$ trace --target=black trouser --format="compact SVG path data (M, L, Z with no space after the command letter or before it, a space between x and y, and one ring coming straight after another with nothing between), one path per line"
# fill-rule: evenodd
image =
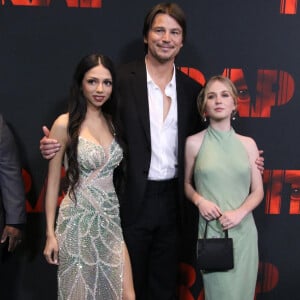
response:
M125 239L130 255L133 273L135 291L137 300L166 300L175 299L177 272L178 253L177 236L177 224L178 184L176 179L162 181L148 181L142 210L136 222L128 227L123 228Z

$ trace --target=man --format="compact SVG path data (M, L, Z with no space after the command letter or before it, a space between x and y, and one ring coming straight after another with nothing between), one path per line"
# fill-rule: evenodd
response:
M183 178L184 168L183 158L185 138L192 133L200 129L200 120L197 114L196 98L201 88L196 82L175 69L174 62L183 44L186 34L186 25L184 13L177 4L159 4L150 10L144 21L143 35L146 52L145 60L135 62L122 66L118 72L119 80L117 84L120 102L117 109L128 149L126 186L124 198L121 202L121 217L124 235L132 261L133 275L137 299L173 299L176 286L178 238L177 239L178 212L183 210Z
M7 125L3 119L2 115L0 115L0 191L1 189L0 198L0 229L1 243L0 258L2 261L2 255L7 251L12 252L21 241L22 237L22 228L24 225L26 220L25 203L25 194L17 148L12 134ZM7 250L2 248L7 244Z
M183 186L184 174L184 147L186 137L201 129L200 119L196 108L196 98L201 89L200 85L175 68L174 61L183 45L186 34L186 22L184 13L178 5L173 3L161 3L153 7L147 15L144 22L143 35L146 52L145 59L124 65L119 69L117 76L118 104L116 110L126 146L126 181L125 190L120 202L122 226L125 239L131 259L135 291L137 300L166 300L175 298L178 255L178 218L183 216L185 201ZM45 137L41 141L40 147L45 158L51 159L59 147L55 140L50 140ZM44 133L48 137L48 130L44 127Z

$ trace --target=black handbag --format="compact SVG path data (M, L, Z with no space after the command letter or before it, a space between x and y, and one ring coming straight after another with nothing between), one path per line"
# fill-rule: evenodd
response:
M225 238L207 238L207 233L208 221L206 221L205 231L203 239L198 239L197 244L197 258L198 268L204 272L213 272L226 271L231 269L234 267L233 250L233 239L228 237L228 230L225 230Z

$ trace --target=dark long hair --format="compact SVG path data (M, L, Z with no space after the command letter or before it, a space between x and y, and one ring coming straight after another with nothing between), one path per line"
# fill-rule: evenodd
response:
M66 151L68 162L68 167L66 177L66 183L69 188L70 197L73 201L76 200L75 193L75 189L79 179L79 170L77 156L77 151L79 132L81 126L85 118L87 110L87 102L82 92L82 82L85 75L89 70L101 64L110 71L112 78L113 86L111 98L105 102L101 108L113 135L115 130L112 121L113 105L115 76L115 72L113 63L107 56L100 54L91 54L82 58L75 70L70 90L68 106L69 117L68 130L68 137L69 139Z

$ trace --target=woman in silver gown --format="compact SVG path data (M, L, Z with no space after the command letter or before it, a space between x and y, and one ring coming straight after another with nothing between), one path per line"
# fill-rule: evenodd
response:
M46 231L46 243L44 251L45 258L49 263L58 265L58 299L79 300L90 300L94 299L113 300L126 299L131 300L135 298L132 279L130 261L120 225L119 204L113 181L113 173L123 159L123 152L115 134L115 128L109 113L109 103L113 93L113 85L115 81L114 71L112 63L108 57L96 53L85 57L79 62L74 75L70 93L68 112L59 116L55 121L50 132L50 137L59 141L61 147L56 155L49 161L48 180L45 207L47 224ZM60 180L62 162L65 154L67 158L67 173L68 191L60 206L55 227L55 217Z

